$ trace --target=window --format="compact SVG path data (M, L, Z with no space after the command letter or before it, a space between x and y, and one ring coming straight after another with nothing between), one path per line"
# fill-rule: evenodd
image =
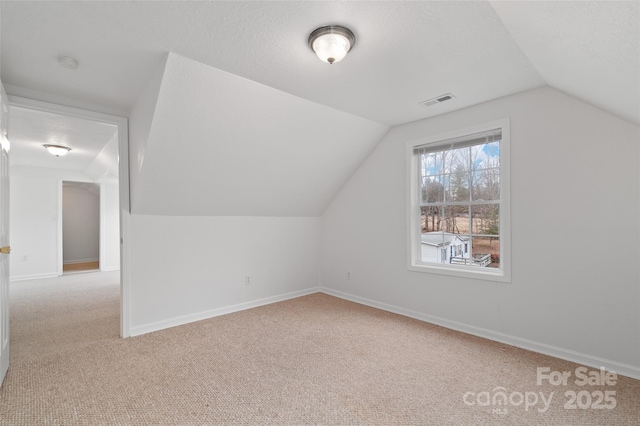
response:
M408 227L410 251L409 269L424 272L430 272L500 281L510 281L509 248L509 132L508 119L497 122L423 140L413 141L408 144Z

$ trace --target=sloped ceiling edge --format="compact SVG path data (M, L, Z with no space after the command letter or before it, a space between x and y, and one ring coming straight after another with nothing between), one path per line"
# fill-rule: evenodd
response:
M344 183L388 131L388 126L324 106L280 91L174 54L169 54L163 75L135 192L135 213L157 215L202 216L320 216Z
M151 76L136 102L133 106L130 114L129 127L129 172L131 209L135 214L138 206L137 202L140 194L139 187L140 178L144 164L149 136L154 118L160 90L168 58L168 54L160 62Z
M610 2L602 1L580 2L514 2L492 1L491 4L505 27L528 59L549 86L589 103L633 123L640 125L640 2Z

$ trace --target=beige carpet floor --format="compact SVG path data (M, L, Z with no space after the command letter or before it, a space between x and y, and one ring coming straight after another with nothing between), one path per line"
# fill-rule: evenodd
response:
M640 381L619 376L615 386L576 386L573 375L566 386L537 385L536 367L549 367L551 371L575 371L578 365L417 321L321 294L316 294L132 338L118 339L119 297L117 272L67 275L56 279L11 283L11 358L9 371L0 391L0 425L313 425L640 425ZM564 408L571 398L564 393L576 392L575 409ZM506 404L492 403L501 390L507 394ZM609 399L596 404L600 394L608 392ZM595 408L612 405L615 399L615 408ZM542 396L549 402L546 411Z

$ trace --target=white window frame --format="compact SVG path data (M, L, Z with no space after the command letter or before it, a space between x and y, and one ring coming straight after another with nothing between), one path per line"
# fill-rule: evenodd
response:
M406 142L406 161L407 215L408 269L412 271L445 275L507 283L511 282L511 250L510 227L510 127L509 118L481 124L450 132L430 136ZM449 140L499 128L502 132L502 139L500 145L500 231L500 268L472 268L459 265L427 263L421 261L421 240L419 195L420 191L419 165L414 152L414 148L431 145L435 148L440 146L446 147Z

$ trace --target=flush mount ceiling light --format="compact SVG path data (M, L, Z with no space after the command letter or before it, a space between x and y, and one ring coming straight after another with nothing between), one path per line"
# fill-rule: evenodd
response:
M58 56L58 61L59 65L63 67L68 69L75 70L78 68L78 61L75 59L70 57L64 56L60 56L59 58Z
M312 49L321 60L330 64L336 63L343 59L346 55L353 47L356 41L353 32L344 27L338 26L323 26L313 31L309 36L308 43Z
M49 153L57 157L63 156L67 154L71 149L67 147L59 145L46 144L42 145L46 148Z

